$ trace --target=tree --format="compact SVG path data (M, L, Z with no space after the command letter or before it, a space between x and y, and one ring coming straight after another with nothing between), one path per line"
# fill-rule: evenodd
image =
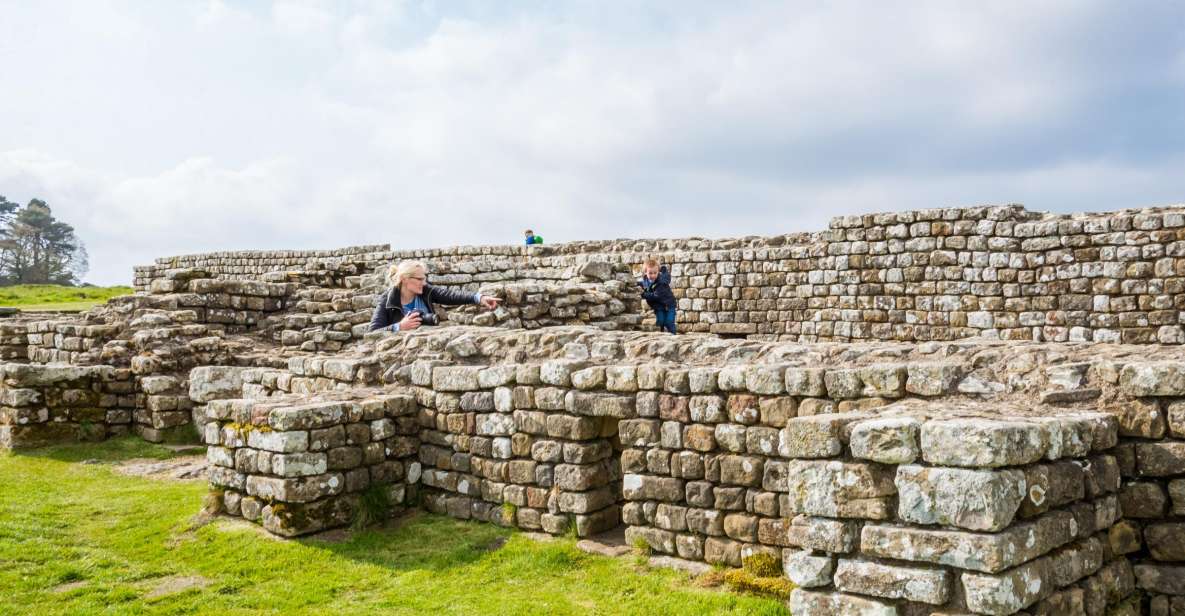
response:
M23 208L18 210L16 204L0 197L0 277L0 284L56 284L73 285L78 283L88 268L86 249L76 236L72 226L54 218L50 207L43 200L33 199Z

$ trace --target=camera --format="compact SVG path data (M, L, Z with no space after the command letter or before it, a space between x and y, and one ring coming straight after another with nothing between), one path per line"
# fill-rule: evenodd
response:
M427 313L417 310L410 314L419 314L421 321L421 325L435 326L439 324L439 316L433 313Z

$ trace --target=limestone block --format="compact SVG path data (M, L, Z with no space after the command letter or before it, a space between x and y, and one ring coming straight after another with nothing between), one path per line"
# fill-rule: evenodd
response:
M792 591L789 603L790 612L796 616L900 616L901 612L892 604L874 599L832 592L811 591L798 588Z
M828 555L815 555L809 550L785 549L783 553L783 569L787 578L797 586L805 588L824 586L831 584L836 559Z
M817 460L794 460L788 465L789 505L792 512L831 517L850 518L885 519L891 516L892 496L896 493L891 471L884 467L872 464Z
M763 366L751 366L746 370L745 375L746 389L755 394L775 395L785 393L785 375L786 367L781 365Z
M988 534L962 531L925 529L867 524L861 529L860 548L866 555L952 566L957 568L988 573L997 573L1028 561L1070 541L1078 534L1079 524L1071 513L1064 511L1053 511L1031 521L1017 524L1001 532Z
M863 386L862 395L866 397L879 397L892 398L899 397L904 394L907 377L906 366L898 364L877 364L856 369L858 376Z
M586 367L587 363L582 360L554 360L544 362L540 367L540 380L546 384L562 387L569 387L572 385L571 380L572 373Z
M739 485L754 487L760 486L762 480L764 459L756 456L725 455L720 458L720 481L726 484Z
M820 368L809 368L789 367L785 373L785 390L787 394L795 396L822 397L827 395L824 377L825 370Z
M845 413L791 418L779 434L779 455L789 458L827 458L839 455L843 449L841 438L845 426L853 422L867 418L865 414Z
M830 369L825 372L824 378L827 394L831 399L847 399L858 398L862 396L864 388L857 369Z
M929 525L935 524L984 531L997 531L1006 528L1012 521L1026 493L1025 473L1018 470L985 471L953 468L938 468L913 465L897 466L895 482L898 493L898 515L904 521Z
M248 433L247 445L252 448L281 453L289 453L307 450L309 445L309 433L302 431L267 431L253 430ZM227 444L224 433L223 443Z
M1137 587L1147 591L1172 595L1185 595L1185 565L1165 565L1146 563L1134 565L1134 571Z
M570 413L577 415L597 417L612 417L622 419L637 417L634 397L624 395L578 391L569 391L565 397L565 409Z
M276 501L288 503L308 503L330 495L340 494L345 488L344 476L338 472L308 477L286 478L267 477L255 475L247 477L245 489L248 494L266 501Z
M633 366L610 366L605 368L606 374L606 390L613 392L633 392L638 391L637 367Z
M437 366L432 369L432 389L441 392L455 392L476 390L480 389L479 375L485 368L481 366Z
M1159 561L1185 561L1185 522L1151 524L1144 529L1144 540L1153 558Z
M1138 519L1156 519L1164 517L1165 513L1168 508L1168 499L1162 486L1159 482L1145 481L1137 481L1124 484L1119 494L1121 510L1124 517Z
M627 500L651 500L673 502L678 502L683 499L684 491L684 481L668 477L660 477L647 475L625 474L622 479L622 489L623 497Z
M963 573L961 579L968 608L974 612L982 614L1012 614L1029 606L1052 593L1054 572L1051 559L1042 558L997 575L969 572Z
M786 528L786 538L789 545L836 554L854 551L859 544L859 522L844 520L834 520L826 518L814 518L808 515L797 515Z
M719 423L729 421L725 410L724 399L719 396L705 396L693 396L689 399L688 404L689 415L691 421L702 423Z
M972 419L934 420L923 423L921 430L921 446L923 458L931 464L949 466L976 467L993 467L1026 464L1039 460L1045 455L1047 448L1047 435L1038 424L1013 421L1002 421L970 418Z
M605 368L600 366L595 366L572 372L571 377L572 386L580 390L591 390L604 388L605 382Z
M1120 372L1119 385L1126 395L1134 398L1156 396L1185 396L1185 364L1174 361L1160 362L1134 363L1124 366Z
M907 392L924 396L937 396L954 392L964 373L964 369L962 365L947 363L910 363L907 368L907 379L905 388Z
M896 417L861 421L854 424L851 429L850 446L854 457L865 459L887 464L903 464L913 462L919 455L918 441L921 423L915 419L907 417Z
M328 465L328 456L324 453L292 453L288 454L277 454L272 456L271 460L273 473L282 477L300 477L318 475L326 472Z
M329 426L344 423L347 418L347 405L340 402L316 402L301 405L275 408L268 413L268 425L279 431L304 430Z
M716 424L714 433L716 442L725 451L741 453L746 452L746 438L747 430L745 426L736 424L725 424Z
M898 566L884 564L872 561L841 558L833 576L836 589L841 591L890 599L901 599L934 605L941 605L947 602L950 592L950 572L940 569Z
M1164 441L1154 443L1140 442L1135 444L1135 449L1138 472L1141 476L1160 477L1185 474L1185 441Z

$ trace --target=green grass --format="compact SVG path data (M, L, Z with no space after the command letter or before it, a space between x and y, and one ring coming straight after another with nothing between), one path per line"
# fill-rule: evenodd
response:
M104 302L113 297L133 293L133 288L125 286L101 287L71 287L55 285L16 285L0 287L0 307L15 307L26 311L33 310L84 310Z
M338 544L315 540L279 541L252 529L228 523L195 524L194 516L207 489L203 482L167 482L114 475L108 462L134 457L169 457L165 449L127 438L96 445L78 445L0 456L0 588L5 614L362 614L787 614L781 601L696 588L686 577L672 572L634 568L630 560L592 556L576 550L571 539L541 543L493 525L459 521L427 514L412 515L394 528L357 532ZM152 598L147 596L164 578L200 575L206 585Z

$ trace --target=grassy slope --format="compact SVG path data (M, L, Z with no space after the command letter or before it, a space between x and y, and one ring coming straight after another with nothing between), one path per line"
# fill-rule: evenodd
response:
M424 514L410 518L398 528L359 533L343 543L275 540L258 532L220 522L193 528L193 516L207 487L203 482L166 482L117 476L104 464L79 464L80 459L117 460L135 456L166 457L167 451L129 438L101 444L65 447L18 455L0 455L0 596L5 596L5 613L68 614L196 613L590 614L786 614L779 601L694 588L683 576L667 571L637 570L630 561L593 556L577 551L571 541L538 543L505 529ZM196 576L210 580L206 586L149 599L145 595L167 576ZM510 539L499 550L489 548L504 536Z
M69 287L54 285L17 285L13 286L0 287L0 307L16 307L25 310L83 310L104 302L113 297L132 293L132 288L124 286L106 287Z

